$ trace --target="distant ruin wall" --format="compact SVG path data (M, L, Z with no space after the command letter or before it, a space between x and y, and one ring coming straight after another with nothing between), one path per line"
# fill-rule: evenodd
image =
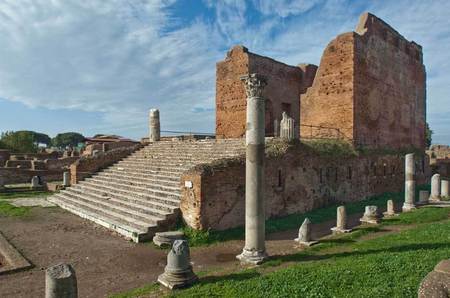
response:
M217 63L216 72L216 138L237 138L245 136L246 116L246 96L243 84L240 80L240 77L249 73L259 73L267 78L268 85L265 89L263 95L266 100L266 135L271 137L274 133L274 119L280 121L282 113L285 110L299 125L299 98L301 93L305 92L307 87L311 85L317 67L313 65L303 64L298 66L290 66L267 57L260 56L249 52L247 48L240 46L236 46L228 52L225 60Z
M114 164L142 147L142 144L136 144L132 147L120 148L111 150L107 152L100 152L95 156L86 156L82 157L77 161L70 166L71 184L76 184L81 180L94 174L98 171Z
M278 217L296 213L301 213L337 202L352 202L387 192L399 192L403 190L404 180L404 158L399 155L378 155L356 156L344 158L331 158L321 157L310 151L298 148L288 152L283 158L268 158L265 167L266 186L265 190L266 210L266 218ZM195 169L185 174L182 178L183 186L185 181L192 181L192 188L183 187L182 191L181 208L184 220L188 225L196 229L209 229L222 230L244 225L245 215L245 163L241 161L219 166L206 167L202 169ZM417 184L424 184L430 172L428 165L428 157L424 155L417 158L416 166L417 172Z
M62 181L63 171L61 170L37 170L14 168L0 168L0 176L2 179L4 184L13 184L26 183L30 183L33 176L39 176L43 182L56 181Z
M301 96L301 123L305 125L327 126L337 128L356 146L375 148L398 148L413 147L425 149L426 74L422 59L422 48L414 42L409 42L389 25L375 16L367 13L362 15L355 32L341 34L326 47L314 82L305 95ZM301 132L301 136L308 136L312 133L303 128ZM319 138L325 136L318 131L315 136Z

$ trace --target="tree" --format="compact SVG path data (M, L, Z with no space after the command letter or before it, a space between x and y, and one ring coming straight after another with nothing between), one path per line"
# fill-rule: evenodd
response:
M428 149L431 145L432 141L432 136L433 132L430 128L428 123L426 123L426 130L425 134L426 140L426 146Z
M61 133L56 135L52 140L52 145L59 148L63 148L68 146L72 146L74 147L78 145L78 143L84 142L85 138L84 136L78 133L74 132L68 132L66 133Z
M34 139L34 135L29 131L19 131L15 132L11 131L7 132L1 134L1 142L5 149L8 149L13 152L20 153L30 153L37 152L38 147Z

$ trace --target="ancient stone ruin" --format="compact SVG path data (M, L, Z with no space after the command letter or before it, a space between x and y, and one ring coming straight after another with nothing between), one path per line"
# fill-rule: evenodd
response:
M154 108L149 113L149 134L142 142L119 151L101 152L94 158L83 158L71 165L71 186L50 198L51 201L72 212L111 229L135 241L151 240L155 233L171 230L180 218L191 228L222 230L245 225L248 218L246 246L242 253L250 259L248 251L256 252L257 260L265 256L263 223L265 219L304 212L339 202L343 204L387 192L401 192L406 184L405 211L415 205L414 186L424 184L430 175L429 156L425 154L425 69L422 59L422 48L413 41L409 41L383 21L373 15L367 13L362 15L354 32L341 34L331 41L325 49L319 66L308 64L292 66L252 53L243 46L234 46L216 67L216 139L181 136L176 138L161 136L161 127L165 117ZM326 156L307 145L304 140L331 139L349 145L349 153L336 157ZM404 155L385 153L385 149L393 150L416 147L415 154L407 156L406 169ZM262 77L267 84L264 88L250 88L241 81L242 76L255 87L262 87ZM371 149L370 153L354 154L350 151L361 147ZM370 206L366 217L373 222L376 216ZM254 108L262 109L259 114L252 112ZM432 197L442 195L432 190ZM293 138L301 141L290 142Z

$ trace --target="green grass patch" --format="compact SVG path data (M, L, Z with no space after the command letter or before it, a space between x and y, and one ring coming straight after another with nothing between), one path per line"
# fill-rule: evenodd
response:
M4 201L0 201L0 216L24 216L28 214L31 209L31 207L16 207Z
M278 257L252 273L240 272L220 277L202 278L200 283L189 289L173 292L172 297L203 297L207 296L222 297L416 297L419 284L423 278L439 261L450 257L450 220L434 223L427 222L447 218L450 210L439 208L425 208L409 213L405 213L398 216L401 223L422 223L415 228L362 241L353 241L363 235L384 230L383 226L374 228L362 228L353 233L320 244L315 248L289 256ZM264 274L264 267L277 266L286 261L294 262L290 267ZM333 245L340 246L340 251L325 250ZM398 223L394 221L386 221L385 226Z
M349 157L358 155L358 151L356 151L350 143L343 140L335 139L320 139L316 140L306 140L301 142L319 155L323 156L332 157Z
M32 190L28 191L10 192L0 192L0 200L3 199L26 198L32 197L49 196L53 194L54 193L47 191L30 191Z
M323 208L317 209L301 214L294 214L279 218L270 219L266 221L266 233L271 233L289 230L298 228L307 216L313 223L319 223L331 220L336 219L336 208L340 205L346 205L346 210L348 215L364 212L365 205L375 205L381 208L385 208L388 200L392 199L399 207L404 200L404 193L386 193L381 195L372 197L362 201L344 204L339 203ZM186 226L179 227L185 234L191 247L208 245L231 240L244 239L244 227L239 227L221 231L205 230L207 231L195 230ZM419 190L429 189L429 185L417 187L417 198Z

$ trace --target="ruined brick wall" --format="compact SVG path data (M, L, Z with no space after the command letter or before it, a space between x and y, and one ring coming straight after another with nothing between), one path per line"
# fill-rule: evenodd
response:
M354 113L353 104L353 88L354 69L353 65L354 45L355 33L346 33L340 35L328 44L322 56L320 64L312 86L308 89L306 93L300 97L301 107L300 109L301 113L300 120L302 125L301 130L301 138L337 138L341 133L345 139L353 139L353 117ZM328 128L334 128L339 129L339 131L332 129ZM312 124L312 128L306 126Z
M277 217L304 212L338 202L351 202L361 200L368 197L386 192L399 192L403 190L404 180L404 157L397 155L371 155L342 158L328 158L319 156L315 153L302 148L290 151L281 158L270 158L266 159L265 175L266 179L265 184L266 218ZM243 225L245 217L245 165L243 161L239 161L220 167L209 167L191 170L182 177L182 186L185 181L192 181L193 188L182 187L181 208L185 222L190 226L196 229L211 229L222 230ZM418 156L416 163L417 174L416 178L418 184L424 184L430 172L426 156Z
M374 148L397 148L414 147L422 149L425 147L425 102L426 98L425 69L422 60L422 50L420 46L407 40L383 21L368 13L362 15L355 32L341 34L328 44L323 54L313 85L301 98L301 124L334 127L356 146L364 146ZM301 137L332 137L332 131L325 129L317 129L311 130L304 126L301 131Z
M4 184L31 183L32 176L41 176L42 181L46 182L53 181L61 181L63 176L63 170L37 170L14 168L0 168L0 177Z
M284 64L267 57L260 56L250 52L244 47L240 46L236 46L228 52L225 60L217 63L216 72L216 138L237 138L245 136L246 114L246 96L243 84L240 80L240 76L250 73L258 73L266 77L268 81L268 85L265 89L263 95L266 99L266 135L271 136L274 132L274 119L281 120L281 115L284 110L299 123L299 98L301 93L305 92L307 87L311 84L316 70L316 66L304 64L297 67Z
M355 101L355 133L356 145L362 145L372 147L386 147L395 148L408 147L425 148L425 107L426 99L425 80L426 74L422 59L422 50L421 46L407 40L385 22L370 14L363 14L356 30L358 34L355 40L355 77L354 81Z

